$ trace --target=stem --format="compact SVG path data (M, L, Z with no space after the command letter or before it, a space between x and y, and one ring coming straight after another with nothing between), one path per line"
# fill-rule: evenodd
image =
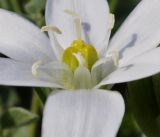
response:
M35 90L33 90L32 100L31 105L31 112L37 114L38 114L39 108L39 102L37 96L35 92ZM36 137L36 135L37 123L36 122L34 123L29 127L30 129L29 128L30 133L29 131L29 137Z

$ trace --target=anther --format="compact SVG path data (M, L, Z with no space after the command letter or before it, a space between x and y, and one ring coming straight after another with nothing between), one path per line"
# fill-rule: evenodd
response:
M109 30L112 30L114 26L115 22L115 18L114 14L110 13L109 16Z
M39 60L33 64L31 70L33 76L38 76L38 69L43 62L40 60Z
M58 28L54 26L43 26L41 29L42 32L48 31L52 30L50 31L55 32L58 34L62 34L61 30Z

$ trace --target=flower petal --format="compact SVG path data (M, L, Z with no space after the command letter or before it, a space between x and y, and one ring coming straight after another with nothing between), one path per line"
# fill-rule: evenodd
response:
M45 87L62 87L59 85L54 83L48 79L47 78L39 79L33 76L31 72L31 67L32 65L30 64L18 62L10 59L4 58L0 58L0 85L4 85L21 86L28 86Z
M140 56L138 56L128 61L128 63L124 64L125 65L119 67L117 70L112 73L107 77L98 85L96 86L98 87L102 85L118 83L127 82L144 78L150 76L154 75L155 74L160 72L160 48L157 48L150 51L151 52L146 52L146 53Z
M50 63L45 63L39 66L39 68L37 70L38 76L36 77L43 79L48 79L54 83L58 83L56 84L63 86L60 88L66 88L64 89L73 88L73 76L74 78L73 73L71 70L67 65L60 62L48 62Z
M64 49L63 48L58 41L55 33L50 31L48 31L48 33L50 40L52 48L55 54L57 60L61 61L63 56Z
M41 32L40 29L25 19L11 12L1 9L0 10L0 52L16 60L29 62L33 62L40 59L43 60L49 60L54 59L54 54L49 42L49 40L46 35Z
M91 77L90 72L87 68L83 66L80 66L75 70L74 75L74 80L75 88L78 89L89 89L89 88L93 87L92 81Z
M73 17L70 16L63 12L66 8L67 9L75 12L79 14L81 18L82 23L83 39L87 42L91 44L96 47L98 51L101 51L104 47L102 46L104 46L103 42L104 42L106 37L108 37L108 29L110 29L109 23L109 8L107 3L106 0L94 0L94 2L91 0L70 0L66 1L62 0L47 0L46 13L46 19L47 25L53 25L57 27L62 31L62 35L56 35L58 40L60 43L64 48L64 49L71 45L72 41L76 39L77 39L75 31L75 26Z
M156 47L160 42L160 37L159 39L160 31L159 27L160 25L160 20L159 16L160 2L159 0L151 0L153 1L147 0L142 0L135 9L126 20L123 24L119 30L114 36L111 41L109 47L108 52L112 51L116 51L119 52L119 53L121 60L123 63L132 58L144 52Z
M114 60L110 57L106 58L103 58L97 61L92 68L91 73L92 78L95 85L97 84L108 75L112 72L116 70L117 66L115 65Z
M121 123L124 112L124 102L122 96L117 92L113 92L102 90L79 90L74 92L68 91L59 91L55 94L51 94L47 101L45 108L43 119L42 136L43 137L115 137L119 127Z

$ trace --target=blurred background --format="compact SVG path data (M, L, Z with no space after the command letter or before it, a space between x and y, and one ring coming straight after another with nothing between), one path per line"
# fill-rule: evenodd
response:
M47 89L43 90L39 88L35 89L34 88L18 87L12 87L0 86L0 137L40 137L41 129L41 118L43 110L43 105L50 91ZM117 137L143 137L142 130L149 137L159 137L159 103L159 88L159 75L138 81L130 83L126 83L115 85L112 89L120 91L124 98L126 103L126 111L124 119L121 127ZM28 19L34 23L41 27L45 25L44 16L45 4L45 0L0 0L0 8L6 9L15 12L20 15ZM113 32L114 33L122 23L124 20L139 2L141 0L109 0L111 12L115 14L116 23ZM1 56L6 57L2 53Z

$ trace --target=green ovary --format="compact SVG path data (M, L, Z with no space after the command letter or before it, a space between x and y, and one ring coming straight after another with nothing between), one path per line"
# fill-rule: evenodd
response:
M87 68L88 68L90 71L93 65L98 59L98 55L94 47L88 44L87 44L82 40L75 40L71 45L71 46L64 51L62 59L62 62L66 63L70 68L73 72L79 65L79 63L77 59L74 54L80 53L84 60Z

